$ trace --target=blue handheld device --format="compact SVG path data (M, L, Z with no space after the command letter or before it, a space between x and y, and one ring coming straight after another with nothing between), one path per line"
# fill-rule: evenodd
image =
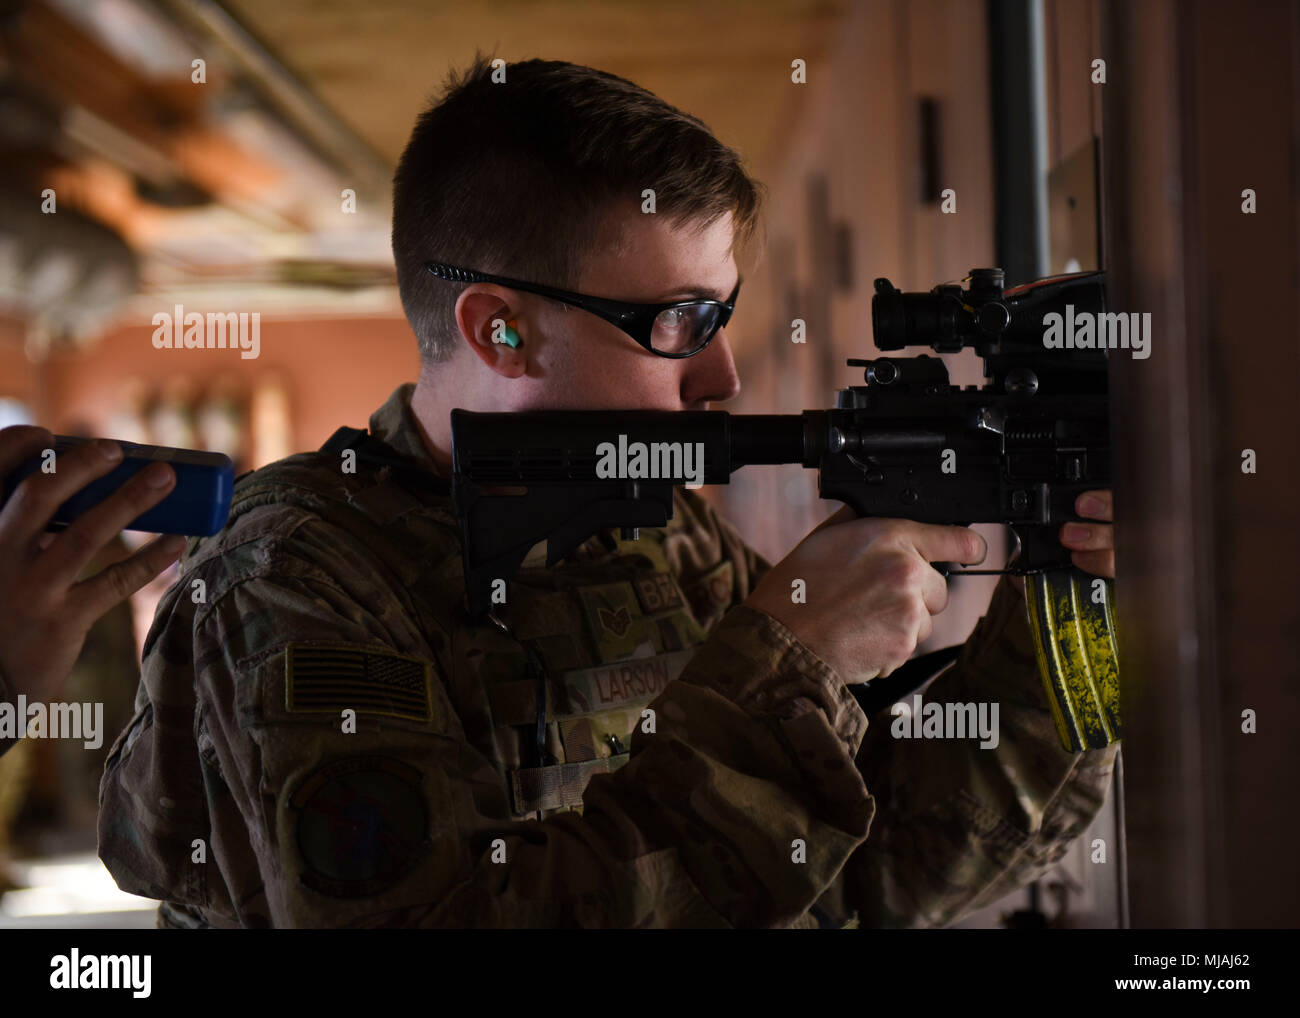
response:
M229 514L233 489L233 463L223 454L118 441L124 455L120 464L109 473L93 481L62 504L51 521L51 529L59 529L101 502L154 460L166 461L176 473L176 485L165 499L129 523L124 529L191 536L209 536L223 529ZM39 455L29 459L4 478L2 504L7 501L18 484L41 468L43 457ZM59 455L93 439L55 435L55 464Z

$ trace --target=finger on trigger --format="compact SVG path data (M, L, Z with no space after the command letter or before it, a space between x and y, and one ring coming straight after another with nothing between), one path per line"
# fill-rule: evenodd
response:
M964 554L953 559L967 565L978 565L984 562L987 557L988 549L987 542L982 535L968 528L954 527L954 538L958 543L958 547L967 549Z
M911 543L927 562L957 562L970 565L982 562L987 554L987 543L981 535L969 528L936 524L911 524L915 529L909 536L913 538Z

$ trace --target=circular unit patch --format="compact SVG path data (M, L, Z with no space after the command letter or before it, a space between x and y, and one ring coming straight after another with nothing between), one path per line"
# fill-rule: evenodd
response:
M422 777L416 769L392 757L358 756L335 761L314 771L291 797L290 805L298 811L297 844L303 865L302 882L322 894L337 897L359 897L373 894L397 882L413 869L428 847L428 810L422 790Z

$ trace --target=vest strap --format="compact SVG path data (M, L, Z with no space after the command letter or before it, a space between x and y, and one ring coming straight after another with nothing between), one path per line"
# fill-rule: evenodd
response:
M592 760L510 771L510 782L515 814L520 814L581 805L583 792L591 776L597 773L613 773L628 761L630 754L626 753Z

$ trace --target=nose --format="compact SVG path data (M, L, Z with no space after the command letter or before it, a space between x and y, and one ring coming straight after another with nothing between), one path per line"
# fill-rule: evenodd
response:
M725 328L721 328L704 351L682 361L685 366L681 382L680 398L683 405L688 407L708 402L721 402L735 398L742 389Z

